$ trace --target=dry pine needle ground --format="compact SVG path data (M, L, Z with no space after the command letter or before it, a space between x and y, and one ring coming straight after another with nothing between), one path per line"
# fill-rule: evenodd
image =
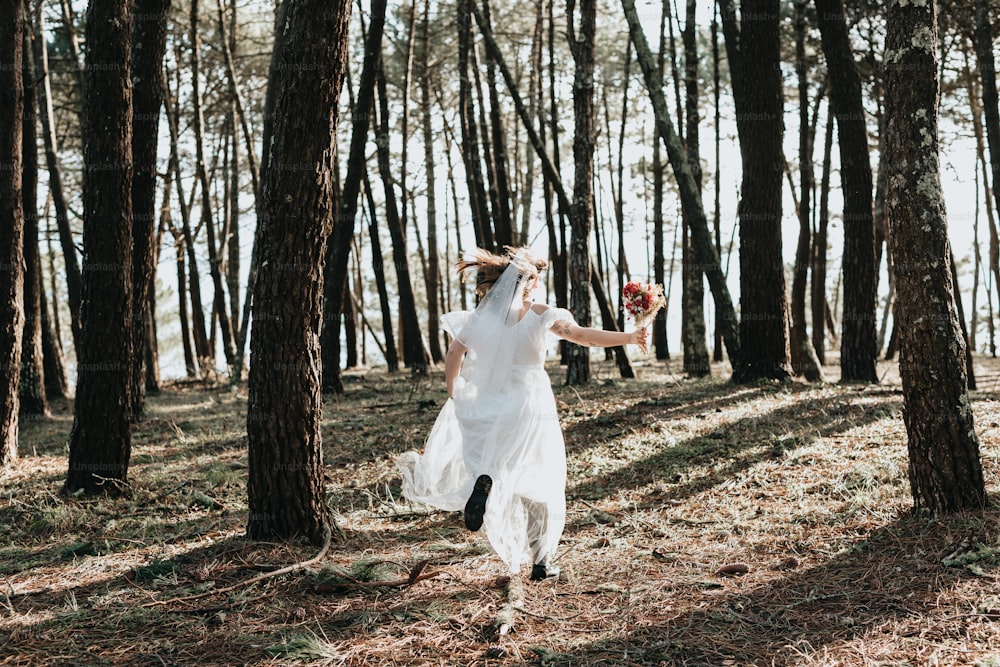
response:
M328 552L310 566L244 586L266 566L282 567L317 556L315 545L250 543L243 538L246 515L245 391L178 383L148 401L148 418L135 429L129 499L61 499L71 415L68 405L55 406L53 419L23 422L20 463L4 474L0 516L0 663L14 665L882 665L1000 665L1000 512L933 519L911 516L900 388L889 364L880 386L772 384L738 387L719 379L689 381L649 362L632 382L617 379L613 367L599 364L590 387L561 387L562 369L551 367L568 446L568 520L558 559L563 578L537 584L507 577L482 536L465 532L459 515L404 502L391 459L397 452L420 447L445 396L439 373L421 382L375 370L347 373L345 395L325 405L324 439L329 499L339 527ZM996 493L1000 394L1000 365L980 359L981 389L973 394L988 489Z

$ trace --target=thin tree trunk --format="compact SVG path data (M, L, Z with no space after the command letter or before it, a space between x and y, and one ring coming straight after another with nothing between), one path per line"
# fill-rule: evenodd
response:
M653 215L653 280L656 284L667 285L666 294L668 301L667 305L652 321L652 341L656 359L662 361L670 359L666 322L669 309L670 287L665 273L664 184L665 165L662 158L663 149L661 131L657 122L654 133L652 163ZM665 58L667 42L666 26L669 13L669 0L662 0L661 20L659 26L659 45L655 73L656 86L662 88L665 71ZM667 114L666 105L663 112ZM683 133L683 127L678 131ZM677 139L682 142L681 137Z
M496 65L492 58L487 56L486 69L487 73L486 84L490 107L489 127L490 131L490 141L483 144L491 144L490 149L492 156L492 180L496 203L495 214L495 240L498 247L502 245L511 245L515 244L513 221L511 210L511 195L507 164L507 149L503 129L500 101L497 91L496 72ZM489 0L483 0L483 15L487 26L492 24Z
M38 98L50 190L56 214L56 220L60 244L63 253L67 287L67 294L74 348L78 348L81 325L80 321L82 284L81 273L75 244L69 223L67 204L62 182L62 176L58 155L58 143L56 134L47 49L44 19L44 0L39 0L36 9L33 45L39 83Z
M22 306L22 293L24 286L24 218L22 184L22 137L25 108L23 70L23 56L25 21L23 0L0 0L0 111L0 469L14 465L18 458L19 416L19 390L24 322L24 310Z
M684 372L698 378L711 374L711 368L706 342L706 328L704 316L704 298L703 273L697 258L697 253L690 238L691 214L681 208L684 219L682 279L683 283L683 321L682 328L684 353L683 358ZM702 179L700 163L698 61L696 26L696 0L687 0L685 26L682 35L685 64L684 74L686 95L685 102L686 133L685 144L693 177L701 195Z
M151 306L150 295L155 286L156 226L158 217L156 213L157 152L160 109L163 103L162 64L166 46L166 30L171 0L136 0L132 40L133 90L134 119L132 152L134 169L132 188L133 223L132 278L132 348L135 353L131 386L130 410L133 420L141 420L144 410L145 384L145 347L148 319L156 315Z
M493 250L495 246L489 221L490 216L482 173L478 134L472 100L472 84L469 77L471 51L473 47L470 20L470 15L475 6L475 0L459 0L456 4L458 32L459 100L459 115L461 126L461 146L469 197L469 206L477 245L488 250Z
M429 360L423 343L412 285L404 233L397 205L390 163L389 146L389 109L386 80L382 68L376 67L379 108L376 142L379 170L384 184L386 220L392 241L392 251L396 272L399 295L400 321L403 334L402 344L404 365L410 368L413 375L427 375ZM381 52L377 58L381 63Z
M191 300L191 329L193 337L195 356L202 376L206 377L215 372L215 354L209 344L202 302L199 274L194 247L195 240L190 223L190 206L186 198L181 177L178 150L179 100L174 96L172 114L169 110L167 115L170 137L170 156L171 170L174 176L182 225L181 230L184 239L183 248L187 255L187 267L188 275L185 280L188 284L188 290ZM169 80L164 78L167 101L171 99Z
M437 206L434 146L433 115L430 88L431 67L430 10L430 0L425 0L420 42L422 51L419 87L421 95L422 123L427 206L426 210L427 222L428 268L426 284L428 319L428 336L431 359L436 364L444 360L441 345L438 292L440 271L437 232Z
M915 508L935 513L982 510L986 503L983 473L967 387L964 343L956 314L944 204L940 183L937 131L937 103L938 95L936 1L925 3L889 3L887 19L886 60L894 66L886 68L886 117L887 213L890 225L890 246L897 265L908 267L897 275L900 364L904 403L903 414L908 436L909 477Z
M840 365L842 382L877 382L876 288L875 237L873 217L872 180L860 78L851 47L842 0L815 0L816 7L830 84L830 101L837 123L841 160L841 174L844 203L844 249L842 266L844 287Z
M617 312L617 320L620 331L625 329L625 316L624 297L622 292L627 276L631 276L628 270L625 248L624 201L624 151L629 105L629 86L631 75L632 45L630 40L626 45L622 97L621 120L618 136L616 176L618 185L615 203L615 213L617 232L618 251L617 266L618 289Z
M701 264L709 283L717 307L722 314L719 318L725 343L731 364L737 364L741 357L741 345L736 314L712 239L696 183L690 169L688 157L674 130L668 114L662 86L658 86L653 58L635 8L634 0L621 0L632 40L651 100L657 125L677 181L680 196L692 213L691 224L692 237Z
M567 0L567 35L575 66L573 87L574 123L573 153L574 157L574 184L572 205L569 210L571 237L569 250L571 299L571 312L578 323L585 327L590 325L590 293L591 269L589 239L591 226L594 220L593 195L594 133L594 50L596 27L596 0L581 0L578 13L576 0ZM588 348L570 344L566 380L567 385L587 384L590 380L590 357Z
M984 187L984 198L989 238L987 265L986 273L992 277L993 285L1000 285L1000 237L998 237L996 216L993 206L993 194L996 183L991 184L990 166L987 162L980 96L976 88L976 80L966 61L966 76L972 121L976 143L977 159ZM991 356L995 356L994 322L991 315L989 322ZM993 305L992 298L988 293L991 312Z
M269 166L262 174L260 241L261 260L255 285L251 361L249 370L247 427L249 458L247 535L253 540L303 536L318 544L329 538L331 518L326 504L323 479L321 362L319 343L323 289L322 261L334 214L335 135L330 130L337 125L340 92L346 69L350 0L288 0L282 50L275 55L275 114ZM290 266L302 267L296 271L286 270Z
M966 324L964 306L961 297L961 293L959 289L958 276L953 251L949 256L952 283L955 287L955 293L954 298L957 317L963 339L965 343L965 354L964 361L966 366L967 382L967 388L972 391L977 389L974 369L973 350L970 344L968 331Z
M831 158L834 118L828 106L827 120L825 132L819 203L817 230L813 244L811 279L812 344L819 363L825 366L827 298L826 300L826 290L827 240L829 213L829 199L831 168Z
M1000 146L1000 102L998 96L993 38L989 4L988 0L975 0L975 39L976 51L982 85L982 105L985 121L987 143L992 171L991 178L993 194L995 199L996 210L1000 211Z
M790 346L793 370L811 382L821 381L822 377L817 356L807 332L805 306L811 246L811 196L814 186L812 141L809 118L808 71L805 49L806 31L806 0L795 0L796 70L798 78L799 106L799 156L800 198L798 207L799 233L796 251L791 294L791 317Z
M377 216L378 210L375 203L367 168L363 175L366 198L369 208L369 225L368 229L371 243L372 260L383 323L383 331L385 339L385 355L388 372L395 372L399 370L399 363L397 347L393 330L391 306L387 292L384 261L377 223Z
M69 439L69 467L63 490L67 494L120 494L126 491L131 450L131 385L135 360L132 327L132 190L133 186L131 52L132 2L128 0L91 0L87 15L88 43L86 69L85 128L102 128L90 135L84 145L84 174L83 189L84 223L83 302L81 339L78 350L77 383L74 405L74 422Z
M711 27L714 120L714 163L715 167L713 182L714 189L713 198L713 228L716 254L720 257L722 253L721 240L721 110L720 60L718 42L718 4L713 2L713 15ZM721 312L717 304L715 310L714 342L713 347L713 361L718 362L723 361L723 344L722 329L720 325Z
M330 251L327 260L330 264L327 277L336 284L344 283L346 279L362 180L366 171L365 152L368 138L371 131L374 106L376 78L387 4L385 0L372 0L368 30L365 40L365 55L358 83L358 91L352 115L352 132L347 161L347 169L342 188L337 213L329 242ZM328 340L334 343L335 349L326 352L327 365L323 367L323 390L342 394L343 388L339 365L339 316L326 325L334 327ZM328 312L339 313L341 309L342 290L331 287L326 294Z
M219 324L224 354L231 375L239 371L235 367L236 359L233 327L228 312L220 257L225 255L224 248L217 245L209 181L205 163L203 129L204 123L200 82L200 61L199 0L191 0L190 32L191 48L191 73L193 125L196 155L196 174L201 186L201 221L206 230L209 265L209 272L214 286L213 307L214 316ZM285 267L293 271L295 267Z
M53 320L50 313L44 280L41 285L40 296L42 351L46 395L49 400L67 398L69 389L61 345L55 329Z
M22 128L22 169L23 253L24 265L22 298L24 321L22 336L21 371L19 381L20 415L48 416L49 409L45 388L42 342L41 277L41 264L38 241L38 221L37 198L38 165L36 119L37 100L36 95L37 77L35 72L32 43L32 32L27 21L28 9L25 4L22 27L23 103Z

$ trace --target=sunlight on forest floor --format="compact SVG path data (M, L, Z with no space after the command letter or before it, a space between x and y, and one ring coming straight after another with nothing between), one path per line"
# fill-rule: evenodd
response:
M318 566L244 586L267 564L279 567L311 558L317 550L306 543L272 544L246 541L246 391L179 382L148 401L147 419L136 427L130 472L131 498L69 501L58 495L66 470L71 411L67 405L55 405L53 418L22 423L21 462L5 473L0 512L0 572L3 576L0 663L14 665L516 665L1000 665L1000 516L995 505L986 513L933 520L911 516L901 390L892 364L883 364L881 385L727 384L728 366L717 366L714 379L689 380L650 360L636 366L638 380L621 380L610 363L594 364L595 380L583 389L562 386L563 369L550 366L566 438L569 470L567 526L559 550L560 580L512 586L483 536L465 531L460 515L406 503L391 457L422 445L445 396L440 370L424 381L371 369L346 372L344 396L326 400L323 426L328 496L341 533ZM988 491L997 494L1000 421L1000 361L980 357L973 403ZM500 635L496 621L512 600L513 630Z

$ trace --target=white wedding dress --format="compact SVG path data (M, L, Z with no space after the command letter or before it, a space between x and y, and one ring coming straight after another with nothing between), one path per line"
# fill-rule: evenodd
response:
M475 480L482 474L492 477L492 486L486 504L482 526L493 548L514 573L526 562L547 564L553 556L565 524L565 494L566 466L564 442L550 380L543 366L548 345L554 337L548 330L557 321L575 322L570 311L535 304L504 332L510 345L510 374L502 381L484 381L475 371L478 356L484 353L470 347L454 386L454 398L446 401L430 433L422 455L410 450L395 459L403 479L404 497L450 511L462 510L472 491ZM465 343L460 334L471 312L457 311L442 316L443 327L451 336Z

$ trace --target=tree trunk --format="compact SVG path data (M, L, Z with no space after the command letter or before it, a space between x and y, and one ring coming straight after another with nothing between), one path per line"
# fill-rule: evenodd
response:
M683 247L682 277L683 281L683 363L685 373L696 378L712 374L706 342L706 328L704 316L704 298L703 275L689 231L693 224L690 220L692 214L682 209L685 227ZM698 59L696 27L696 0L687 0L685 26L682 35L684 49L686 101L685 119L686 123L685 144L692 173L700 194L702 177L700 164L698 88Z
M909 477L915 507L936 513L983 509L986 501L983 473L966 382L964 345L956 315L943 196L940 185L937 131L937 104L938 96L936 2L916 3L890 2L887 12L886 75L886 119L887 211L890 227L890 246L897 265L908 269L897 273L897 318L900 337L900 365L904 403L903 415L908 435Z
M720 257L722 253L721 238L721 114L720 56L718 45L718 5L716 2L713 6L713 15L711 27L714 120L714 162L715 168L713 182L714 189L713 198L713 226L716 255ZM713 349L713 360L720 363L723 359L723 344L722 329L720 324L721 312L716 304Z
M334 282L342 284L346 279L362 180L366 171L365 160L365 151L372 124L376 79L387 4L385 0L372 0L368 31L365 41L365 54L358 85L358 92L352 115L352 135L348 153L346 174L343 182L338 209L329 243L327 276ZM327 338L336 348L327 352L323 372L323 390L342 394L343 388L339 365L339 351L340 325L339 316L324 325L333 327ZM343 291L331 287L326 294L328 303L325 307L329 313L340 313Z
M811 196L814 185L812 157L812 139L809 120L808 71L805 49L806 31L806 0L795 0L796 70L798 78L799 96L799 147L800 197L798 212L799 233L796 251L791 294L791 314L790 347L793 370L811 382L821 381L822 377L817 356L806 330L806 315L805 306L811 247Z
M662 87L657 82L653 57L643 32L633 0L621 0L632 40L652 104L657 125L675 175L681 199L692 213L691 231L698 258L708 280L717 309L722 313L718 319L731 363L735 365L741 359L741 343L737 326L738 322L719 259L712 241L697 185L691 172L686 152L674 130L667 111L667 106Z
M1000 104L996 78L996 67L993 44L992 26L990 16L989 0L976 0L975 9L975 38L977 59L982 83L982 104L985 120L987 143L992 171L991 176L993 194L995 199L996 209L1000 213L1000 158Z
M462 154L469 194L469 206L477 245L488 250L494 250L494 242L489 222L490 213L488 209L486 192L483 180L477 128L472 100L472 86L469 76L469 66L470 52L473 47L470 20L470 14L474 6L475 0L459 0L456 4L458 33L459 99L459 109L462 143Z
M662 160L663 138L658 122L653 139L652 172L653 206L653 255L652 259L654 283L666 286L665 293L668 303L653 320L651 336L656 360L663 361L670 359L666 322L669 309L670 287L665 272L666 261L664 243L665 236L664 221L664 183L665 165ZM656 60L655 75L656 86L662 88L664 79L665 57L667 49L666 25L669 12L669 0L663 0L659 30L659 47ZM665 98L663 112L668 113ZM638 59L641 65L641 54Z
M392 252L397 278L404 364L415 375L425 376L428 371L428 357L423 344L406 249L406 242L395 195L394 182L391 171L389 149L389 111L387 87L383 69L377 66L376 80L378 89L379 113L376 140L378 164L385 191L385 215L392 242Z
M213 312L219 323L224 355L231 375L235 372L235 338L231 320L228 313L228 302L225 292L221 261L220 257L225 256L224 248L217 245L209 179L205 162L203 132L204 123L200 83L200 59L199 0L191 0L190 32L191 48L191 72L193 127L195 135L196 171L201 188L201 220L206 230L209 267L209 271L214 288L213 303Z
M386 284L385 269L381 244L378 228L377 208L372 191L367 169L363 172L366 197L369 208L369 232L374 274L379 297L385 343L385 355L388 372L395 372L399 370L398 352L393 331L391 309Z
M46 395L49 400L67 398L69 390L62 350L49 309L45 286L43 281L40 291L40 300L42 351Z
M131 387L134 359L132 325L132 187L133 183L131 53L132 2L128 0L91 0L87 15L85 128L94 128L85 141L83 192L84 218L83 306L73 423L69 444L69 468L63 492L117 495L127 490L127 477L131 448Z
M826 277L828 216L829 208L828 203L831 168L831 155L834 120L833 115L828 108L821 175L818 220L812 255L811 284L812 342L819 363L825 366L826 328Z
M567 18L568 40L575 64L573 89L574 111L574 183L573 198L569 213L571 236L569 252L571 299L571 310L577 322L582 326L590 326L590 290L591 268L589 239L594 217L593 201L594 129L594 44L596 29L596 0L581 0L578 16L575 0L567 0ZM573 344L569 348L566 381L569 385L587 384L590 379L590 357L588 348Z
M625 144L627 125L627 121L629 114L629 84L631 73L632 51L631 40L626 45L625 61L623 75L623 87L622 96L621 119L617 143L617 160L614 175L617 181L617 196L615 200L615 215L618 249L616 267L618 294L616 318L620 330L624 330L626 315L622 291L627 279L630 279L625 249L624 179L625 168L624 163Z
M740 80L745 90L742 109L737 105L737 116L742 117L740 135L743 171L742 197L739 205L740 235L740 284L741 304L740 337L743 354L740 363L734 365L732 382L745 383L764 378L784 380L790 376L789 327L781 247L782 176L784 169L784 157L782 152L783 120L782 85L780 71L779 9L777 0L754 0L742 3L742 14L754 17L741 26L740 56L735 63L731 62L734 80Z
M58 157L58 143L56 134L44 19L44 1L39 1L36 10L36 25L34 29L34 56L38 69L38 98L50 191L55 211L60 244L63 253L72 333L75 348L79 346L82 281L77 253L68 218L68 208L62 182L62 173Z
M830 101L837 123L841 160L841 174L844 203L844 242L843 265L844 302L843 306L840 365L842 382L879 382L876 367L876 290L875 235L873 219L872 182L860 78L851 47L842 0L815 0L816 7L830 84Z
M17 461L19 426L19 388L24 320L22 293L24 286L24 216L22 196L22 133L24 109L23 53L25 20L22 0L0 0L0 467L8 467Z
M439 306L438 298L440 269L437 233L437 204L435 170L433 117L430 89L431 66L430 11L430 0L424 0L424 14L421 26L421 65L419 86L421 95L422 121L427 207L426 211L427 221L428 267L426 284L428 317L428 337L431 359L435 364L444 361L441 345Z
M346 67L348 48L349 0L288 0L283 49L276 54L275 113L270 161L264 174L259 225L261 259L256 280L249 375L247 427L249 455L249 516L247 532L251 540L304 536L319 544L331 527L323 483L321 363L319 344L323 288L322 261L334 214L333 196L335 142L339 97Z
M37 200L38 162L35 112L37 108L35 72L32 43L32 31L28 28L27 15L28 11L26 7L22 35L23 89L22 166L23 256L24 261L23 294L24 323L22 336L21 371L19 381L20 415L48 416L49 409L45 388L42 342L41 277L41 264L38 241L38 221Z
M132 189L133 223L132 287L133 291L132 325L133 329L132 347L136 351L131 388L130 407L133 419L138 420L143 416L145 383L144 370L145 355L140 353L144 350L148 317L156 315L152 311L149 297L154 281L155 268L154 264L157 214L156 208L157 154L159 117L163 99L162 76L162 63L166 45L166 28L170 7L170 0L136 0L132 40L133 102L135 113L132 150L134 170Z
M496 64L492 58L487 55L486 69L487 73L486 82L490 107L489 125L492 160L497 207L494 215L495 221L495 239L497 247L504 245L514 245L515 239L511 209L511 194L508 175L507 160L507 143L503 132L502 115L496 80ZM487 25L492 25L489 0L482 0L484 18Z
M196 357L202 376L206 377L215 372L215 353L209 344L201 295L200 279L194 247L195 240L190 221L190 207L185 195L180 169L178 150L179 104L178 95L172 99L172 111L168 111L167 116L170 138L170 162L176 185L178 206L181 214L181 229L184 239L183 247L187 255L188 275L185 279L191 299L191 327ZM168 80L164 78L166 98L171 99ZM179 54L175 53L175 58L179 59Z

